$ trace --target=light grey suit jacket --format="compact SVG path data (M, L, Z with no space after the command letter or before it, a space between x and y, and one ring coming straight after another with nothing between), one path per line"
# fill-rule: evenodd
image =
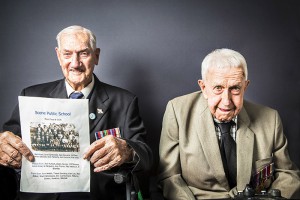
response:
M270 108L254 104L244 101L244 105L238 116L236 141L237 145L237 187L230 190L223 167L220 153L218 140L216 134L212 116L208 107L207 102L200 91L183 96L175 98L168 103L164 116L160 144L160 156L159 179L165 198L170 199L201 199L224 198L233 197L237 192L244 189L246 184L250 183L251 175L261 167L273 162L275 167L274 180L270 185L269 189L274 188L280 189L283 197L291 198L300 198L300 173L296 166L292 163L289 157L287 147L287 140L283 133L283 128L278 112Z

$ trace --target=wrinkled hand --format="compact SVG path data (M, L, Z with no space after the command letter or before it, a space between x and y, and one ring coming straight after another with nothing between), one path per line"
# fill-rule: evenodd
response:
M133 152L132 148L127 145L126 141L112 136L108 135L92 143L84 155L83 159L88 159L90 156L90 161L94 166L95 167L94 172L99 172L110 169L116 166L119 166L125 162L130 161L133 157Z
M26 145L22 142L21 138L11 132L7 131L0 134L0 165L1 165L14 168L20 168L21 166L22 155L26 157L27 160L31 161L35 160L33 155Z

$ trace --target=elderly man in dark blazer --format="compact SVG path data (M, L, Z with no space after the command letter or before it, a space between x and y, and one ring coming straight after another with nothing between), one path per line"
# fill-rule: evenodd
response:
M64 76L64 79L29 87L22 90L21 95L26 96L54 98L68 98L74 93L80 94L80 98L84 98L89 99L89 105L90 141L91 145L84 156L84 159L89 159L91 163L91 193L72 193L52 194L26 193L20 192L20 199L26 199L30 200L37 199L49 200L64 199L125 199L125 185L114 183L114 173L124 167L129 168L132 172L136 172L149 169L152 164L152 153L149 147L145 142L146 131L142 120L139 114L138 101L136 96L126 90L103 83L93 74L94 68L98 63L100 53L100 49L96 47L96 38L90 30L80 26L72 26L64 29L57 36L58 47L56 49L57 56ZM0 164L7 167L14 168L20 168L21 164L21 157L24 156L30 161L34 161L34 157L32 153L21 140L22 135L20 127L19 110L17 105L9 121L4 124L3 131L0 135ZM95 132L114 128L119 128L121 137L119 138L109 135L96 141Z
M196 92L175 98L168 103L164 117L160 145L160 183L165 198L179 200L232 198L248 184L258 193L264 190L268 191L273 188L280 189L283 197L290 198L300 198L300 173L298 169L291 161L289 157L286 138L283 133L283 127L278 112L268 107L251 103L243 99L244 94L249 83L247 76L247 65L243 56L238 52L228 49L218 49L207 56L202 62L202 80L197 81L202 91Z

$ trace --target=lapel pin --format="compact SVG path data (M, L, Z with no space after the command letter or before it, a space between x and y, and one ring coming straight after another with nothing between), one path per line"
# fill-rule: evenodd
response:
M97 113L99 114L103 114L103 110L99 108L97 108Z
M89 116L90 119L94 120L96 117L97 116L93 113L90 113Z

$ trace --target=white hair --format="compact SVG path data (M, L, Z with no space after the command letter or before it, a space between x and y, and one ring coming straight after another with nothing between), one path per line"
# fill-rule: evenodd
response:
M201 66L202 70L201 71L202 79L206 81L206 75L207 73L210 68L227 68L233 67L242 68L242 69L244 73L245 80L248 80L248 75L247 64L245 59L239 52L229 49L224 48L220 49L217 49L208 54L204 59Z
M71 26L70 26L64 29L59 32L56 38L57 42L58 48L60 48L60 39L62 34L66 34L71 33L78 32L87 34L89 38L89 42L92 49L95 50L96 48L96 36L90 30L85 28L81 26L75 25Z

